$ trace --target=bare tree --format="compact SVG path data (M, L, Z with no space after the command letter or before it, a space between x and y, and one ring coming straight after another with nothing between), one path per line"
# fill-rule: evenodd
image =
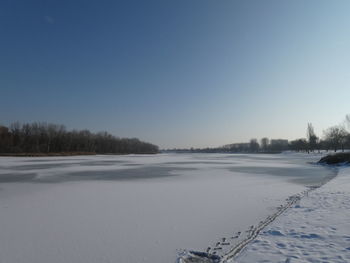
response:
M347 114L345 118L345 119L344 123L345 121L345 125L348 131L350 132L350 114Z
M289 143L290 147L291 150L298 151L298 152L301 151L307 151L308 149L308 143L306 139L302 138L301 139L297 139L292 141Z
M250 145L250 151L253 152L258 152L259 150L259 144L257 140L258 139L251 139L250 142L249 147Z
M344 152L344 144L347 133L344 127L342 126L335 126L328 128L324 133L325 137L325 141L329 143L329 145L333 148L335 152L341 147Z
M314 151L317 146L318 137L316 135L314 131L313 125L310 123L308 123L307 128L307 132L308 148L308 154L310 150L311 151Z

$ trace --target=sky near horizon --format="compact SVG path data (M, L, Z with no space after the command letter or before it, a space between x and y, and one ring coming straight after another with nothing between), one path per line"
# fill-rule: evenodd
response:
M0 8L0 124L7 125L15 121L26 122L41 121L63 124L69 129L89 129L93 131L105 130L119 137L136 137L156 144L163 148L217 146L261 137L293 139L306 136L307 122L312 122L318 135L329 126L339 124L350 110L350 1L295 0L285 1L186 0L132 1L1 0Z

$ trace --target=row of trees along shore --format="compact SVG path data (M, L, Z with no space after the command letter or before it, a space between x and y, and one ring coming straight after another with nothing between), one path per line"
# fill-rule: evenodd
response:
M311 152L324 150L337 152L339 150L350 149L350 113L341 124L329 128L323 131L323 137L318 137L315 132L312 124L308 123L307 127L306 138L302 138L290 141L282 139L274 139L262 138L260 142L256 139L251 139L250 142L244 143L235 143L215 148L205 148L197 149L193 148L189 149L170 149L165 151L176 152L193 152L216 153L222 152L227 153L233 152L234 153L259 153L257 152L266 153L275 153L288 150L297 151Z
M17 122L10 125L10 127L0 126L0 153L5 154L38 153L79 153L116 154L128 154L133 153L137 154L158 153L158 146L140 140L135 138L118 138L106 132L93 133L87 130L77 130L67 131L65 126L45 123L31 123L21 124Z

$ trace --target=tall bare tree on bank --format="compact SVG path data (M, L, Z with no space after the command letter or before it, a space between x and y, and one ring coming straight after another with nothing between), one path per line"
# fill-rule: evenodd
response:
M350 114L348 114L345 116L344 125L346 130L350 133Z
M348 133L346 136L345 141L345 143L344 144L347 149L350 149L350 114L347 114L345 117L344 125Z
M316 135L314 131L313 125L310 123L308 123L307 128L307 132L308 148L308 153L315 150L317 146L318 137Z

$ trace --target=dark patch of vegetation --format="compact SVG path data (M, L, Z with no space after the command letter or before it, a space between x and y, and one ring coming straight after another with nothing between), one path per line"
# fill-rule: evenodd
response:
M51 157L60 156L69 156L88 155L96 155L96 153L94 152L58 152L42 153L38 152L36 153L0 153L0 156L7 157L40 157L53 156Z
M350 162L350 153L348 152L346 153L340 153L328 155L320 159L318 163L325 164L349 164Z
M25 124L13 123L10 127L0 126L0 154L10 156L54 156L61 155L65 156L81 154L139 154L158 153L158 147L150 143L144 142L136 138L118 138L106 132L93 133L87 130L76 131L78 130L67 131L65 127L61 125L42 123L37 123Z

